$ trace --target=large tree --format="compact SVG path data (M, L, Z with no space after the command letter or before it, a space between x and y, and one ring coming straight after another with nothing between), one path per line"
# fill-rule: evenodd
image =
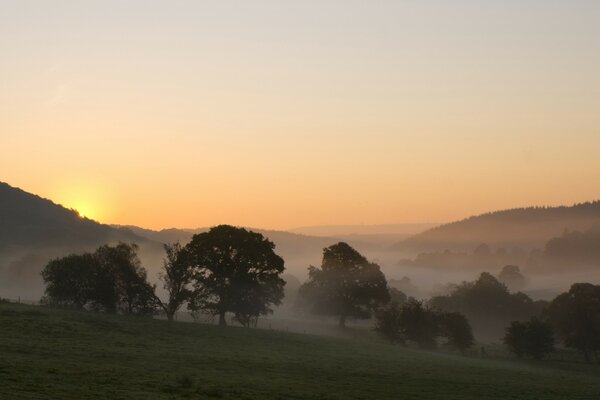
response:
M200 310L219 316L219 325L226 325L225 313L232 313L241 324L248 326L260 316L272 312L271 306L280 304L284 294L283 289L285 282L280 276L284 269L284 260L274 252L275 244L258 233L227 225L222 225L212 228L207 232L194 235L191 241L186 248L193 271L193 292L188 307L193 310Z
M366 318L370 317L375 308L390 301L390 296L387 286L386 278L377 264L370 262L362 255L345 242L341 242L324 249L321 268L309 266L309 279L299 290L300 301L310 307L311 311L317 314L339 316L339 326L344 327L347 317Z
M550 303L547 311L550 322L555 326L558 334L562 339L566 346L580 350L587 361L591 360L592 356L598 357L598 351L600 351L600 285L595 285L588 283L577 283L572 285L569 291L558 296Z

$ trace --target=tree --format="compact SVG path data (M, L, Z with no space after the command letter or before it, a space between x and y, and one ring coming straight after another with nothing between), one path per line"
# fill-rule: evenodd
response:
M399 290L393 287L388 287L388 289L390 297L390 302L394 302L400 304L398 305L402 305L407 302L408 298L406 294Z
M152 314L155 308L154 289L147 281L146 272L137 256L137 245L121 243L113 247L106 245L99 247L93 254L71 255L50 261L41 273L46 285L45 293L49 302L57 304L70 306L80 309L87 309L110 312L120 312L132 314Z
M534 301L523 293L510 293L505 285L500 282L491 274L484 271L475 282L464 282L454 288L450 294L443 296L435 296L429 302L430 307L446 312L459 312L465 315L473 326L478 334L490 337L497 337L507 324L514 320L522 320L540 314L543 303Z
M512 265L505 265L501 271L498 276L498 280L512 290L519 290L525 287L527 283L526 278L522 275L518 266Z
M504 342L517 357L521 357L527 354L537 360L541 359L547 354L553 352L555 343L553 330L551 325L533 316L529 321L525 322L514 321L506 328L506 332L504 338Z
M368 318L376 307L389 302L390 298L385 277L377 264L369 262L366 258L346 243L341 242L324 249L321 268L309 266L309 280L299 289L299 295L304 303L308 305L313 313L325 315L334 315L339 317L339 326L344 328L347 317Z
M189 299L192 292L188 287L191 282L193 275L193 270L190 263L187 251L178 242L171 244L165 244L164 247L166 254L166 259L163 260L163 266L160 274L160 278L163 282L163 286L168 295L168 300L165 304L157 298L157 303L164 311L169 321L173 320L175 314L183 304Z
M474 340L471 327L467 319L461 313L442 313L427 307L420 301L411 298L402 305L392 301L388 306L380 308L376 313L375 331L392 343L404 343L408 341L416 343L420 348L433 349L437 346L437 339L441 337L446 338L446 345L463 352L474 344Z
M375 331L380 335L392 343L404 343L405 339L402 333L401 318L402 309L400 304L392 300L388 305L377 310L375 314Z
M195 235L185 249L193 270L193 292L188 307L194 311L203 310L219 317L219 325L226 325L225 315L229 312L234 313L236 319L245 326L249 326L252 320L272 312L271 305L279 305L283 297L283 288L285 283L280 276L284 269L284 260L274 252L275 245L261 234L227 225L222 225L212 228L207 232Z
M581 352L589 363L593 355L597 360L599 358L597 353L600 349L600 285L595 285L588 283L577 283L572 285L569 291L558 296L550 303L547 312L550 321L555 327L559 336L560 336L567 347L575 348Z
M440 334L441 336L446 338L446 345L454 348L458 350L463 354L469 348L474 344L474 339L471 327L466 317L462 314L455 312L451 313L445 313L439 314Z
M95 259L91 253L86 253L81 255L73 254L64 257L51 260L45 267L41 273L43 280L46 285L45 292L48 301L55 304L80 309L84 309L90 302L94 300L94 278L98 267Z
M433 310L425 306L422 301L411 299L403 305L400 315L400 325L402 335L408 340L416 343L420 348L427 349L436 349L436 338L440 335L439 322L439 315Z
M148 283L146 270L142 266L137 254L138 246L134 244L128 244L120 242L115 246L104 245L97 249L95 255L100 265L100 272L97 278L96 295L101 305L109 312L119 311L129 314L151 314L155 312L156 298L153 286Z

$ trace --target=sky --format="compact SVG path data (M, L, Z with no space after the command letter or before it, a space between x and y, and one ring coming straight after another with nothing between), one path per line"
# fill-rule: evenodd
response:
M208 226L221 223L277 229L316 225L418 223L450 221L487 211L523 206L571 204L600 198L600 2L591 0L449 1L282 1L54 1L0 0L0 180L77 210L104 223L131 224L152 228Z

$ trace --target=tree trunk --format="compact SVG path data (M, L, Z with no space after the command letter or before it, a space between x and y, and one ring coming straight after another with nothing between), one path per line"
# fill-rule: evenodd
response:
M341 314L340 316L339 323L339 327L341 328L345 328L346 326L345 324L346 320L346 316L345 314Z
M226 326L225 312L221 312L219 315L219 326Z
M168 321L173 321L175 312L173 310L169 310L165 312L167 313L166 314Z

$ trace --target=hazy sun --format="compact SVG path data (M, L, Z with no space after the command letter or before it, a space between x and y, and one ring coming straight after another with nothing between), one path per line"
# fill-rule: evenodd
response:
M110 216L110 203L107 190L100 186L95 185L89 182L75 183L66 184L58 190L56 196L54 196L56 202L67 208L75 210L80 217L94 220L100 222L107 223Z

